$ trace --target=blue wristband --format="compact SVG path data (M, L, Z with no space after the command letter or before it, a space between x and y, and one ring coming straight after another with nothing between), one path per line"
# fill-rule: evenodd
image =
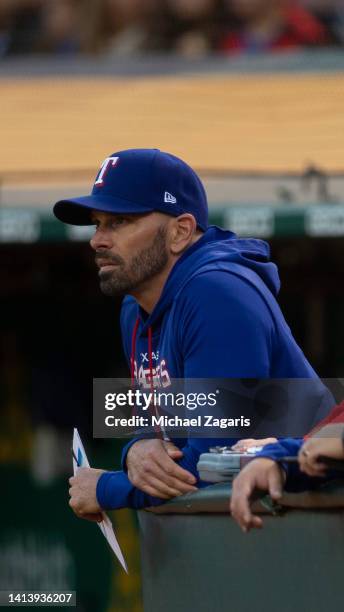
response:
M97 500L100 506L104 510L112 510L131 506L131 496L134 488L125 473L121 471L117 471L115 472L104 472L98 480L96 491Z

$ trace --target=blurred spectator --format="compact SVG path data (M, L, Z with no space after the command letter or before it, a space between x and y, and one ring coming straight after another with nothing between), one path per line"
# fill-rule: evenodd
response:
M0 5L0 56L19 54L24 55L32 53L56 53L75 52L80 48L79 35L79 29L82 6L82 0L1 0Z
M217 38L219 22L219 7L221 0L149 0L88 0L84 0L86 8L87 21L85 26L84 49L89 52L104 52L115 55L130 55L142 52L176 52L183 55L196 56L201 56L206 54L214 48L214 43Z
M150 19L155 5L158 0L96 0L83 0L84 8L83 47L86 52L96 53L104 52L116 55L131 55L145 50L149 45L149 39Z
M84 0L0 0L0 58L9 55L35 53L68 54L79 52L92 53L104 53L117 56L130 55L148 52L171 52L190 57L202 57L214 51L228 53L269 51L332 44L344 43L344 0Z
M47 0L42 4L41 21L41 33L36 46L36 51L46 53L64 54L65 53L74 53L80 50L80 27L82 11L83 6L81 0Z
M288 0L227 0L234 21L233 25L226 34L220 44L220 51L227 53L278 51L305 47L327 45L330 41L330 36L325 26L313 15L297 2Z
M42 0L0 0L0 57L8 55L29 53L34 50L40 27L40 13Z
M343 0L302 0L302 5L309 10L320 19L329 31L334 44L344 44L344 4Z
M156 50L172 52L176 52L182 55L194 57L204 56L216 48L219 33L224 13L222 0L165 0L160 6L159 12L153 37Z

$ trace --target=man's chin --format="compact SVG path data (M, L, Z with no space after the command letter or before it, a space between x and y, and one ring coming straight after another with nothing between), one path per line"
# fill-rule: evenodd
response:
M101 279L100 284L100 288L103 294L110 297L121 296L127 293L129 288L127 283L115 283L111 280Z

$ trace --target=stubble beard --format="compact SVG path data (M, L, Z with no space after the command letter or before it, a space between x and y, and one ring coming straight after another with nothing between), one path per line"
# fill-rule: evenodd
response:
M108 296L115 296L129 294L138 290L141 285L152 279L157 275L164 270L168 262L168 254L166 246L166 229L160 226L150 246L144 248L131 259L127 264L122 260L114 270L109 272L103 273L100 278L100 287L102 292Z

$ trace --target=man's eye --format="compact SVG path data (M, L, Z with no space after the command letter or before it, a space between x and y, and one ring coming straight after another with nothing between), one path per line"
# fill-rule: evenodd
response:
M113 227L116 227L125 223L126 219L123 217L119 217L111 223L112 228Z

